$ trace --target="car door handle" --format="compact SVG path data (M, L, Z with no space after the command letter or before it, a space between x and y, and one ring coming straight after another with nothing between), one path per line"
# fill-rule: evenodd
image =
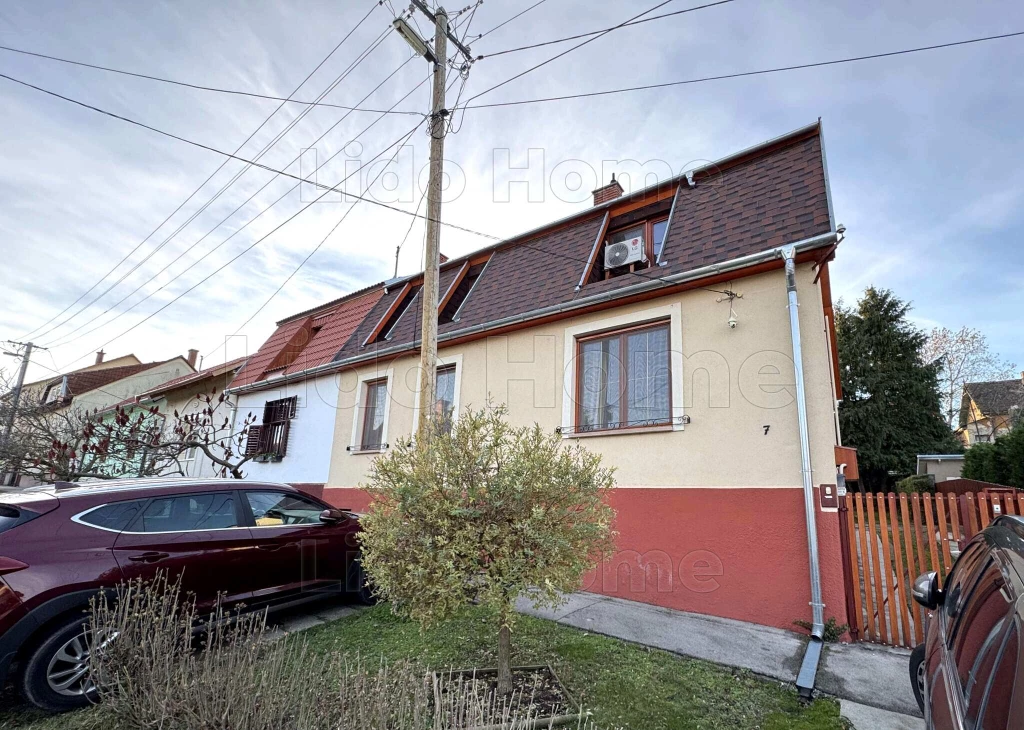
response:
M270 552L280 550L284 545L277 543L270 543L268 544L261 544L257 545L257 549Z
M134 562L151 563L157 562L169 557L169 553L157 552L146 552L139 555L130 556L129 559Z

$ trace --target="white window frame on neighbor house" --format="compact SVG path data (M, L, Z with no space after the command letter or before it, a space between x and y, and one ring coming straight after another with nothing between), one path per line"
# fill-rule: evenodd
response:
M198 446L191 446L184 451L180 460L181 469L185 477L191 477L198 476L192 471L196 465L199 451Z
M564 332L563 359L562 429L563 439L603 437L659 431L681 431L685 429L683 387L685 380L683 369L682 338L682 303L673 303L626 314L621 314L566 328ZM670 409L671 423L641 428L598 430L575 434L577 369L579 365L576 359L577 339L606 331L611 335L617 330L667 318L669 326L670 384L671 402Z
M383 445L388 443L388 434L394 378L393 368L389 368L383 372L368 372L357 377L356 398L353 409L353 421L350 445L348 451L350 455L382 453L385 449ZM385 400L381 439L382 447L378 449L361 449L364 420L369 385L384 380L387 394Z
M458 419L460 406L461 383L463 372L463 358L462 354L455 354L446 356L438 355L436 363L436 370L441 370L447 367L455 367L455 381L453 395L452 424ZM418 386L414 395L413 424L418 424L420 405L420 400L421 396ZM436 371L435 372L435 386L436 384Z

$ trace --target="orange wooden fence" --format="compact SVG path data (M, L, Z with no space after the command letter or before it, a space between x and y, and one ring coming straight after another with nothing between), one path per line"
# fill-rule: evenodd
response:
M914 579L923 572L935 569L943 582L950 570L961 544L1001 514L1024 514L1024 494L973 493L964 495L847 494L845 498L847 513L844 544L849 553L848 596L852 596L850 633L861 640L911 648L923 641L923 609L913 601L911 590Z

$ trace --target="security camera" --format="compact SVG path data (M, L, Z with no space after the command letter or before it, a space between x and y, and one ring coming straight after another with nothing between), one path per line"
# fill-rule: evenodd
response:
M846 230L846 229L845 225L841 224L839 224L837 228L837 233L841 235L845 234Z
M735 329L737 327L738 321L735 315L731 315L728 321L728 324L731 329Z

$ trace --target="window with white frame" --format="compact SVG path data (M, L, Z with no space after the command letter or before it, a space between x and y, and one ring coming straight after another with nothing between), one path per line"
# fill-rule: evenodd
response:
M369 381L365 385L365 389L363 405L363 418L359 441L357 451L378 451L384 448L386 410L388 397L387 378Z
M438 367L436 378L436 396L434 413L441 419L442 427L445 432L450 432L452 426L455 404L456 364Z

